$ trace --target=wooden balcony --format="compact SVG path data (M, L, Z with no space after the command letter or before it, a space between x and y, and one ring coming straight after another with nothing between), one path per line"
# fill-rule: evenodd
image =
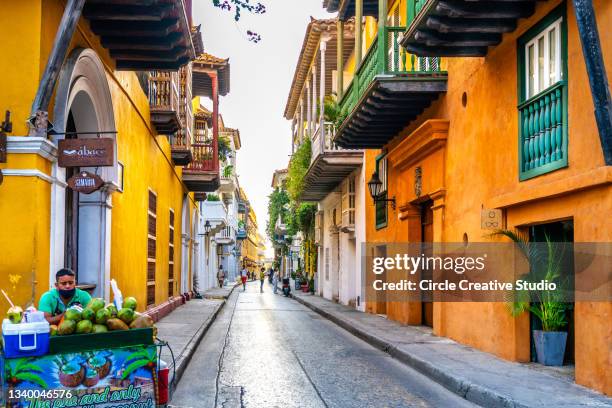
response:
M442 70L440 58L420 58L407 53L398 42L406 27L385 27L374 42L356 72L352 81L340 102L341 113L347 116L337 131L334 141L338 146L346 148L381 148L427 108L441 93L445 93L447 88L447 73Z
M184 0L87 0L83 10L83 15L88 21L92 31L99 37L102 45L109 50L110 55L115 61L117 69L148 70L175 70L195 57L195 53L191 37L191 29Z
M191 149L191 132L189 128L182 128L174 134L170 136L171 150L171 156L173 163L177 166L186 166L191 162L193 157Z
M342 149L333 142L335 134L333 124L325 122L324 126L319 126L316 130L312 140L312 150L311 163L304 179L304 187L301 198L304 201L320 201L331 192L335 190L342 181L351 173L363 163L363 150Z
M192 161L187 166L183 168L182 178L189 191L198 192L212 192L217 190L220 184L219 171L219 162L217 150L217 142L214 138L210 140L196 141L191 146L192 156Z
M516 28L518 19L529 17L534 13L536 0L522 0L518 1L494 0L408 0L408 29L402 41L402 45L410 52L420 56L436 56L461 57L470 56L481 57L487 54L488 47L497 45L501 42L503 33L513 32Z
M159 134L171 135L181 129L181 123L179 115L179 101L178 78L178 73L174 72L153 71L149 73L149 98L151 118L151 122Z

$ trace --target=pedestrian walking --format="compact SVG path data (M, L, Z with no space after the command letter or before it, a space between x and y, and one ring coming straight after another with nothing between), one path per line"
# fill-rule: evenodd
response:
M275 271L274 269L272 270L273 276L273 293L276 294L278 289L279 271Z
M224 283L225 277L225 273L221 264L219 267L219 269L217 274L217 278L219 283L219 287L222 288Z
M246 291L246 284L248 276L248 273L245 266L244 268L244 265L241 271L241 278L243 286L243 291Z
M260 293L263 293L263 289L264 281L266 273L265 274L265 269L263 266L260 271L260 277L259 275L260 281Z

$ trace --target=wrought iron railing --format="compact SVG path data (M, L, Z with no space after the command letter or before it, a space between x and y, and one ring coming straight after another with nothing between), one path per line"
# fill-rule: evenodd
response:
M149 101L151 111L173 111L178 112L179 93L178 88L178 75L176 72L154 71L149 72Z
M561 81L540 94L535 96L519 105L520 129L520 161L521 179L528 178L554 168L557 168L567 162L567 129L566 116L567 106L565 81Z
M383 29L383 35L376 38L367 53L364 59L358 67L351 83L340 101L340 110L345 116L354 109L360 99L377 76L413 77L437 75L443 73L441 69L441 60L437 57L418 57L407 52L399 43L401 36L405 31L406 27L398 26L388 26Z

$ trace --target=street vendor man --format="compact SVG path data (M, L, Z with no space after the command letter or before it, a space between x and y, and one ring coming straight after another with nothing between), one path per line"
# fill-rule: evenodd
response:
M56 273L56 277L55 288L48 291L42 295L39 303L38 310L44 312L44 315L49 324L59 324L65 312L69 307L77 305L85 308L91 300L91 296L86 291L76 288L76 275L71 269L63 268Z

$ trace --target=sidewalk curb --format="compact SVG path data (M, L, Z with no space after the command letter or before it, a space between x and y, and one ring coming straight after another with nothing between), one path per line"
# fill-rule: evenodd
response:
M392 357L412 368L465 399L477 405L489 408L527 408L529 407L507 396L460 377L453 376L436 366L414 355L400 350L392 344L377 336L370 334L346 321L292 294L291 298L319 314L352 334L384 352L388 353Z
M202 325L194 335L181 354L181 355L175 357L179 363L175 369L176 374L170 385L170 399L174 391L186 369L197 348L210 327L214 322L220 312L224 307L227 302L227 299L233 293L235 286L230 291L227 298L206 298L209 299L222 300L222 302L215 312Z

